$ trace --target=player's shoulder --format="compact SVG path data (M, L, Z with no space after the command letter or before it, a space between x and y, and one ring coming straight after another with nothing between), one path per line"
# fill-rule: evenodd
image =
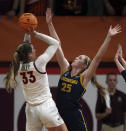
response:
M64 75L68 74L69 72L70 74L71 68L69 67L65 69L61 72L61 76Z

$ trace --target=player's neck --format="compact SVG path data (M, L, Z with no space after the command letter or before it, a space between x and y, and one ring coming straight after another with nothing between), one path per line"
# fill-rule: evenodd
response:
M81 71L81 70L76 68L72 68L71 72L71 76L75 76L79 74Z

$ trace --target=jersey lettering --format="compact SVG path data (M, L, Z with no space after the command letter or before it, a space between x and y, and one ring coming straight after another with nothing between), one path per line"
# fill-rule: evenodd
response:
M21 71L25 71L29 70L30 66L29 64L23 64L21 70Z
M37 80L36 79L33 73L33 71L28 71L26 72L21 72L20 75L22 76L22 80L24 84L28 84L28 82L33 83Z

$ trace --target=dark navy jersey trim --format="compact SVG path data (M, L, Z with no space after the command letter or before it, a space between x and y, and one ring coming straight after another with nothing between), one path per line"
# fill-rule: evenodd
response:
M33 64L37 72L39 72L41 74L46 74L46 72L42 72L38 70L35 64L35 60L33 63Z

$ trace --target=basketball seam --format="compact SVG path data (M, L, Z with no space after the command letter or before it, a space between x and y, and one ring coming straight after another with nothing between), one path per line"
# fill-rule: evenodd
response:
M23 22L19 22L20 23L27 24L34 25L38 25L36 24L32 24Z

